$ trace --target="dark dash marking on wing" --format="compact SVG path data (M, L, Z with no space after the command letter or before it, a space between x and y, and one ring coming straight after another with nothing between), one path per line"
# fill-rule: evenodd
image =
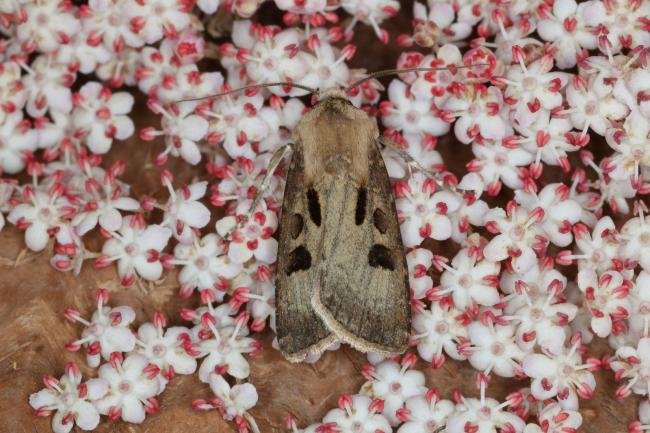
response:
M381 209L377 208L373 214L373 223L379 232L383 234L388 230L389 224L388 215Z
M355 221L356 225L360 225L364 222L366 213L367 193L366 188L360 187L358 191L356 207L355 214Z
M304 223L303 217L299 214L295 213L289 217L289 226L288 230L292 239L296 239L301 233L303 229Z
M375 267L380 267L389 270L394 270L394 264L392 255L390 250L386 246L379 244L374 244L371 248L368 255L368 261L370 266Z
M288 264L286 270L286 275L290 275L297 271L310 269L311 265L311 256L309 252L305 247L301 245L294 249L289 255Z
M312 221L316 226L320 226L321 222L321 211L318 194L312 187L307 191L308 207L310 217Z

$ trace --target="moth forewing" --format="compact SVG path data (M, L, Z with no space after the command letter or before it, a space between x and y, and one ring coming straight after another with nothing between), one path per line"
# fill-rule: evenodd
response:
M302 185L304 181L304 160L302 147L296 141L288 172L282 211L279 240L278 268L276 282L276 327L279 345L283 354L289 361L300 362L310 355L318 355L337 340L316 314L311 306L312 286L311 273L302 271L310 268L312 259L304 254L304 250L300 248L305 242L304 233L305 215L308 211L303 189L293 187L289 185Z
M298 360L306 354L317 354L326 349L326 345L337 339L348 343L359 350L391 354L404 352L408 344L410 319L408 276L390 182L376 142L379 134L375 120L349 102L343 92L334 91L321 97L321 101L303 118L294 130L294 152L288 175L280 229L277 288L277 326L279 343L282 351L291 360Z

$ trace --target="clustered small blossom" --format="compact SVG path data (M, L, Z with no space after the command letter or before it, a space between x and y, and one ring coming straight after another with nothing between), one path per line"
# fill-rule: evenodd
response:
M202 307L179 312L189 326L169 326L161 313L135 330L136 312L127 306L109 308L107 291L99 290L93 315L67 309L64 317L85 326L79 338L65 345L70 351L84 349L89 366L99 368L98 377L83 383L76 364L69 364L61 380L46 376L45 389L29 398L38 415L52 414L56 433L97 427L100 415L136 423L158 408L157 397L175 375L197 373L215 396L192 403L199 410L216 409L243 433L258 429L249 412L259 397L249 378L248 358L262 350L255 333L275 328L275 268L286 163L268 174L272 153L291 141L291 132L311 105L306 90L290 83L318 89L347 86L367 74L351 65L358 48L351 42L357 28L367 25L381 42L403 48L395 67L436 69L398 73L385 87L375 78L347 91L351 102L377 118L384 137L399 148L381 150L391 179L408 270L412 314L411 351L399 359L373 359L363 372L368 381L356 395L342 395L338 407L303 432L436 432L574 432L581 426L580 401L591 397L597 386L593 371L607 367L620 383L615 396L648 395L650 367L650 219L646 203L650 184L650 0L463 1L421 0L405 11L396 0L94 0L90 1L22 0L0 4L0 231L11 225L23 232L27 249L48 254L55 269L78 273L85 266L115 266L121 285L154 283L176 268L180 297L200 296ZM435 369L450 357L476 368L480 396L442 399L415 367L416 355ZM501 403L485 396L491 375L527 379L520 389ZM145 168L109 158L115 148L135 145L138 138L152 152ZM131 170L159 170L160 190L147 195L133 187ZM232 15L232 32L217 45L208 37L217 12ZM282 24L261 24L254 13L266 2L282 11ZM398 13L413 17L411 33L392 36L386 24ZM471 155L459 171L443 150L447 138ZM629 431L639 433L650 428L650 405L645 399ZM607 338L612 354L601 359L590 358L589 345L594 338ZM189 181L175 180L175 164L206 167ZM133 113L147 107L152 123L135 125ZM224 73L203 70L203 60L217 57ZM242 86L283 84L231 93ZM287 428L299 431L292 419Z
M199 400L192 403L197 410L218 408L228 420L234 420L241 431L258 430L255 421L247 411L257 403L257 392L252 384L235 385L231 391L224 375L243 381L249 374L248 362L242 354L261 351L259 342L245 336L249 333L247 325L250 316L245 310L237 316L233 316L237 309L227 304L214 308L211 296L203 296L206 304L197 311L185 310L181 312L181 319L195 323L190 327L180 326L168 326L167 318L160 312L154 312L152 321L141 324L136 331L131 326L136 317L133 309L127 306L108 307L109 296L107 289L97 289L97 308L90 321L83 319L78 311L66 308L65 317L72 322L78 322L84 325L81 338L66 344L66 349L73 352L85 347L88 365L97 369L97 377L82 383L78 366L73 362L66 367L66 374L59 382L51 376L44 376L45 389L31 395L29 401L38 416L47 416L54 412L52 423L55 433L68 433L75 424L84 430L94 430L103 414L111 421L121 420L135 424L143 423L147 415L159 411L158 397L175 376L193 374L198 370L200 379L209 384L215 395L210 401ZM205 357L199 369L197 360Z

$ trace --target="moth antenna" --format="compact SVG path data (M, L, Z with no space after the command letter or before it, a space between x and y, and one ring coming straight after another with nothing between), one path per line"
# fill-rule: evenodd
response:
M480 66L485 66L489 64L485 63L476 63L478 64L455 66L457 65L453 65L442 67L416 67L400 69L389 69L375 72L350 84L345 90L345 93L369 80L385 76L411 72L428 72L445 70L449 70L453 68L460 69L465 69Z
M175 102L197 101L209 98L225 96L247 90L251 89L266 88L276 86L287 86L299 88L313 94L317 94L319 90L301 84L288 82L272 82L274 83L254 84L241 87L227 91L211 95L201 97L184 99Z

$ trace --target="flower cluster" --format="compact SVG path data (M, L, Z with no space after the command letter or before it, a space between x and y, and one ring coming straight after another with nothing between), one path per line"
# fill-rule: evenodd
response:
M322 422L310 425L302 430L298 429L292 417L287 421L292 433L332 432L395 433L416 433L445 431L451 433L511 431L512 432L523 432L526 422L514 412L523 406L523 395L515 392L502 402L486 397L486 382L480 382L480 398L466 397L456 391L453 401L442 399L438 390L426 387L423 373L413 368L417 358L412 354L407 354L401 359L384 359L374 356L369 356L370 363L363 366L362 373L367 380L356 395L343 394L339 399L337 409L332 409L323 417ZM544 411L557 412L562 410L552 404L544 407ZM563 426L575 423L574 419L565 422ZM580 418L579 414L575 413L574 418Z
M621 384L615 396L647 395L650 319L650 217L644 201L650 190L650 0L596 0L500 1L468 0L454 4L440 0L416 1L411 12L394 0L273 0L283 17L281 25L262 24L255 14L265 0L19 0L0 4L0 231L9 223L23 232L27 249L47 252L55 269L78 272L89 259L96 267L115 266L122 285L157 281L176 268L180 297L200 294L202 307L180 312L192 327L168 327L160 314L133 333L134 312L129 306L109 308L105 291L98 295L98 309L90 318L70 309L65 316L86 326L80 337L66 346L71 350L85 349L88 365L99 368L99 377L83 383L76 367L70 364L60 382L47 376L45 389L30 399L39 416L55 412L53 426L56 432L94 428L101 414L137 423L158 407L156 397L176 374L197 373L216 396L193 403L198 410L217 409L243 431L257 428L248 411L258 398L252 383L230 384L249 377L248 355L261 348L253 333L275 328L274 276L285 166L268 167L274 151L291 141L291 132L310 105L307 88L345 87L367 74L351 66L357 47L350 42L359 26L369 26L383 44L394 42L403 49L396 67L432 69L399 73L386 88L375 78L347 91L351 102L379 120L383 134L425 170L416 170L392 149L384 149L408 265L412 315L412 351L401 360L379 360L364 370L368 381L358 395L341 397L339 407L306 431L435 431L445 425L448 432L571 432L581 425L580 400L590 398L596 387L593 370L610 367ZM482 396L446 401L427 388L414 366L414 353L437 369L450 357L476 368ZM159 170L161 189L144 193L137 188L125 162L110 158L116 148L132 146L138 137L154 155L144 170ZM501 404L484 396L490 375L526 379L522 389ZM412 32L391 36L383 22L399 13L412 15ZM606 337L613 353L603 359L590 358L589 342ZM191 181L175 181L176 164L205 165ZM632 431L642 431L650 422L650 405L642 404ZM216 10L233 16L230 37L221 35ZM132 115L137 104L151 113L145 125L135 125ZM224 73L206 71L203 65L217 57ZM472 156L461 162L459 147Z
M224 376L228 375L241 381L249 376L249 365L243 354L257 354L261 348L258 342L247 336L250 316L246 310L236 315L237 309L227 304L214 308L211 297L205 296L206 305L197 310L183 310L181 315L184 320L193 322L193 326L168 326L166 317L158 312L154 313L152 321L141 324L136 331L130 326L135 319L135 312L128 306L110 307L106 305L109 299L107 289L99 289L96 296L97 308L90 320L83 319L78 311L66 308L65 316L69 321L81 323L84 327L79 339L66 344L66 350L75 351L84 348L89 366L97 369L97 377L82 383L78 367L73 363L68 364L65 376L59 381L50 376L44 376L45 389L30 396L29 402L39 416L47 416L54 412L52 427L56 433L69 432L75 424L84 430L93 430L103 414L113 421L120 419L130 423L141 424L148 413L155 413L159 407L157 398L165 389L167 384L176 374L187 375L198 372L200 380L209 384L215 395L210 401L196 400L193 407L203 410L217 407L228 420L234 419L242 432L249 428L257 429L255 421L246 411L257 403L257 394L252 384L236 385L231 390ZM201 365L196 361L202 358Z

